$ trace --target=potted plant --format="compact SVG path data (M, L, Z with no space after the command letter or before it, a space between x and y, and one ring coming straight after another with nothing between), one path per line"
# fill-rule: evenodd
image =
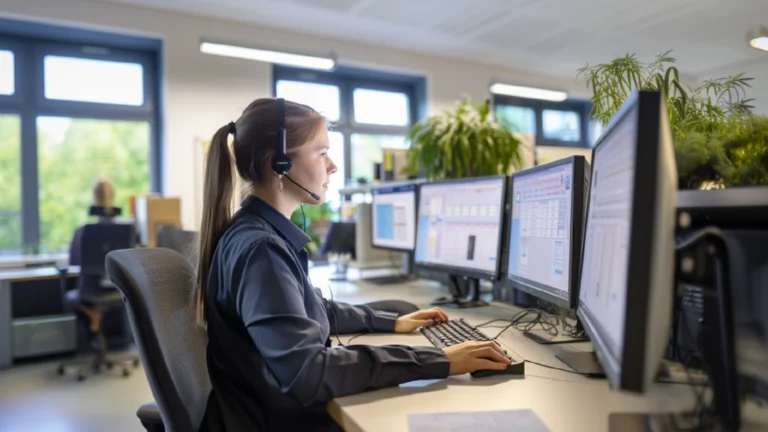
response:
M466 98L457 104L456 108L431 117L414 125L411 130L409 137L411 144L407 157L407 164L403 171L410 176L423 172L431 180L506 174L513 168L519 168L523 165L521 151L522 143L510 129L494 121L489 101L478 105Z
M585 66L579 70L579 76L585 78L587 86L594 91L592 117L606 125L634 89L661 91L665 94L679 177L679 189L696 189L714 185L718 187L763 184L768 183L768 121L766 117L752 114L751 100L745 95L750 79L741 74L725 78L714 78L705 81L696 87L690 87L680 81L674 58L670 57L669 51L657 56L655 60L649 63L640 62L633 53L607 63Z

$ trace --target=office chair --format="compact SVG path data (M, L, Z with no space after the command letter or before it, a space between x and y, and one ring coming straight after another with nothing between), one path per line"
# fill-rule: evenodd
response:
M104 366L111 370L115 365L122 365L122 375L126 377L130 376L131 370L129 365L139 366L138 356L106 356L107 348L102 322L105 314L113 309L122 307L122 296L106 278L105 259L107 253L116 250L134 248L134 226L122 224L89 224L83 228L81 267L77 289L66 293L66 303L89 323L89 343L96 343L95 357L91 360L77 360L59 365L58 373L63 376L69 367L76 365L78 381L86 380L86 370L90 369L95 373L99 373ZM97 330L93 331L94 326Z
M197 247L199 237L196 231L183 230L174 226L164 225L158 225L157 238L156 246L173 250L179 253L185 257L195 266L198 258Z
M106 261L107 274L123 294L127 307L129 317L147 377L160 414L152 403L144 405L136 412L147 431L197 431L204 415L211 387L206 360L207 332L195 323L194 310L189 303L194 284L194 268L187 259L175 251L159 248L114 251L108 254Z

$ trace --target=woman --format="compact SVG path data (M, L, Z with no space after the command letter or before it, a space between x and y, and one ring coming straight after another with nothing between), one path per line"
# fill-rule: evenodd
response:
M442 350L431 347L383 346L356 346L331 347L329 336L334 333L377 332L409 333L433 320L447 320L447 316L436 308L402 316L325 300L308 279L306 244L311 240L288 219L301 204L318 204L324 201L330 177L337 169L328 155L329 143L325 119L310 107L286 101L283 109L276 99L259 99L249 105L238 120L219 129L213 137L206 166L200 252L194 302L200 323L206 325L209 338L207 357L212 389L201 431L303 430L339 430L325 410L325 404L332 398L423 379L438 378L485 369L504 369L509 362L494 343L469 343ZM284 117L287 155L293 160L289 175L281 175L272 170L279 119ZM233 158L238 174L250 193L235 216L230 215L234 191ZM233 154L229 153L228 136L233 135Z
M114 187L111 181L104 179L100 179L94 184L92 193L93 195L93 206L103 208L104 210L104 216L99 216L97 223L102 224L114 223ZM70 246L69 253L69 265L73 266L77 266L81 265L81 246L84 227L82 226L75 230Z

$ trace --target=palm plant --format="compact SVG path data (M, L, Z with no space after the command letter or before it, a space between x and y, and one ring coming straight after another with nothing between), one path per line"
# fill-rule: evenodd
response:
M768 140L765 133L768 128L768 121L751 113L753 99L747 98L746 91L752 78L745 77L743 73L728 77L710 79L693 88L680 81L678 69L674 66L675 60L667 50L648 63L642 63L633 53L606 63L582 67L577 75L584 78L594 94L591 101L593 105L592 117L606 125L615 114L633 90L655 90L665 94L678 167L680 188L696 188L707 182L723 183L727 186L765 183L768 179ZM745 158L745 154L750 156L749 162Z
M455 109L429 118L413 126L409 137L411 144L408 154L408 163L404 170L408 174L415 175L423 171L429 179L434 180L504 174L508 173L512 168L520 168L523 164L521 152L522 143L509 128L494 121L488 100L482 104L474 104L467 98L458 103Z

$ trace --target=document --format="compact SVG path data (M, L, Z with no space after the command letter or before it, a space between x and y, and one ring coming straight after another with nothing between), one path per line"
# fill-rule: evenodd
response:
M409 432L459 432L492 431L539 432L549 432L549 430L533 410L520 410L440 413L416 414L408 415Z

